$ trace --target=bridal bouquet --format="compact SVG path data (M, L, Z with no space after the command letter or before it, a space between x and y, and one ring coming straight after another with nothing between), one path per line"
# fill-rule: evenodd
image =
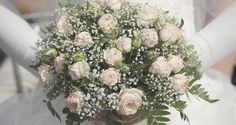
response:
M201 64L193 47L186 40L182 28L184 21L174 17L169 16L168 11L152 7L147 4L141 5L135 5L123 0L106 0L101 3L94 1L87 1L83 6L79 5L69 5L61 7L56 13L56 21L47 26L45 31L46 38L36 44L40 50L34 60L34 65L37 69L41 77L42 83L47 94L46 103L53 115L60 119L60 117L54 109L51 102L59 96L64 95L67 100L63 113L67 114L66 120L66 124L71 125L78 125L84 121L96 119L104 113L106 114L104 121L107 125L120 125L124 123L127 118L134 117L139 120L147 119L147 125L165 125L170 119L168 118L170 106L174 108L180 113L182 119L189 121L188 117L184 112L185 107L187 106L186 101L179 98L184 94L197 96L211 103L218 101L210 99L206 91L200 85L195 83L201 76L200 68Z

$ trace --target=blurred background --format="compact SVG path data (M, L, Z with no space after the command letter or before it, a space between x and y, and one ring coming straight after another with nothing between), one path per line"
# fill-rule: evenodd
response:
M39 84L39 79L34 76L26 70L17 64L12 60L8 57L0 50L0 105L0 115L2 110L6 110L9 105L10 104L14 104L14 101L17 102L17 100L21 100L21 96L23 97L24 94L27 94L32 92L36 89ZM39 33L42 37L42 33L40 31L40 27L44 26L53 19L53 11L57 6L57 4L58 0L0 0L0 4L4 5L6 7L16 14L20 16L26 20L32 27L36 33Z
M30 73L15 63L0 50L0 106L0 114L3 109L7 109L6 106L9 106L10 102L14 103L14 97L16 101L21 99L21 95L27 94L32 92L36 89L39 84L39 80ZM40 27L47 25L54 17L52 16L54 12L53 10L57 7L59 1L63 3L63 0L0 0L0 4L2 4L9 9L26 20L32 27L37 34L38 32L41 36L43 35L40 31ZM219 63L214 66L214 68L223 73L231 78L233 83L236 84L236 72L234 72L235 59L236 55L235 54L226 58ZM209 15L206 22L210 22L213 18ZM70 0L73 2L78 2L83 0Z

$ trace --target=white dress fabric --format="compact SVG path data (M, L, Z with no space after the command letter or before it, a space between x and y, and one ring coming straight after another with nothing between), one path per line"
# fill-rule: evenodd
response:
M220 101L214 104L210 104L202 100L199 101L192 97L188 107L185 112L189 116L192 125L236 125L236 89L230 82L229 78L213 70L210 70L205 73L203 78L198 82L204 86L212 97L220 99ZM18 104L14 105L8 110L1 112L0 117L0 123L4 125L65 125L64 121L61 123L55 118L51 115L47 108L45 103L41 101L46 98L45 95L41 89L31 95L25 96ZM198 9L203 6L195 4L193 0L131 0L131 2L146 3L147 1L150 5L154 5L163 9L170 10L171 14L176 15L181 17L185 20L185 24L184 29L188 37L191 38L196 32L194 20L194 6L195 5L195 9ZM175 111L171 109L172 113L173 113L170 117L171 121L169 125L186 125L189 123L181 121L179 114ZM65 104L65 100L60 97L54 102L54 105L59 114L61 114L63 120L65 116L61 112L62 108ZM11 51L17 48L10 47L7 43L15 39L11 38L12 39L4 38L10 40L4 43L0 43L1 48L4 44L4 48L14 57L18 60L18 58L13 51L13 54ZM87 122L82 125L94 125L94 122ZM140 122L135 125L145 125L145 121ZM25 33L32 32L29 30L24 32L22 35L30 35ZM38 36L32 35L33 39L39 38ZM18 61L23 65L28 66L24 62ZM202 13L199 15L203 15L207 12L201 11ZM0 16L3 9L2 9L0 5ZM1 19L0 22L0 28L5 26L1 25ZM203 23L203 17L199 21ZM203 0L195 0L199 2ZM33 45L29 43L29 46L33 46ZM23 26L27 24L22 23ZM187 97L182 97L185 98L187 101ZM9 33L12 31L8 31ZM20 43L18 47L20 47Z

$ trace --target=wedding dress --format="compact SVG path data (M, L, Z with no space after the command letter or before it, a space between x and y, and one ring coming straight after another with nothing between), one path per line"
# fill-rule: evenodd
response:
M189 39L194 43L203 63L203 70L206 70L210 66L228 54L236 50L236 44L233 42L236 41L236 37L234 33L236 32L236 2L219 17L205 28L195 35L196 31L194 23L199 27L205 18L201 18L196 22L196 16L194 16L194 11L199 11L198 14L203 17L209 9L201 5L206 5L205 1L199 0L135 0L131 0L131 2L144 3L148 2L150 4L170 11L172 15L177 15L177 17L182 17L185 21L184 29ZM205 73L202 79L197 82L204 86L213 98L217 98L221 100L215 104L210 104L202 100L198 100L194 97L190 97L191 101L186 111L191 121L192 125L232 125L236 124L236 88L231 85L229 78L213 70L210 70ZM34 42L40 37L33 33L32 29L24 22L0 5L0 47L20 64L29 69L29 68L34 52L38 50L34 47ZM23 99L4 112L0 114L0 123L4 125L65 125L64 121L61 123L51 115L46 106L42 101L46 98L41 88L33 94L25 96ZM178 113L171 108L172 115L170 117L171 120L169 125L187 125L188 123L182 121ZM65 116L61 112L62 108L65 104L63 97L58 97L58 99L54 101L54 106L63 120ZM145 125L145 121L141 121L135 125ZM82 125L93 125L93 122L87 122ZM32 69L31 72L36 74ZM10 38L10 34L12 33Z

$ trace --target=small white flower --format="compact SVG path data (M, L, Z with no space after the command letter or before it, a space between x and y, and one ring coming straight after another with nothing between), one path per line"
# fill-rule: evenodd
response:
M110 33L113 29L114 31L115 26L117 25L117 21L113 15L111 14L105 14L99 19L98 24L99 26L104 33Z
M154 30L156 29L146 29L142 30L140 35L142 42L143 45L147 47L151 48L158 44L158 35L156 31Z
M94 43L92 38L90 34L87 32L82 32L80 33L75 36L74 43L76 46L86 47Z
M61 33L65 33L69 32L70 28L67 15L65 12L64 14L62 14L58 20L56 25L57 31Z
M54 66L55 70L57 73L61 73L64 68L64 64L65 58L64 60L63 56L59 56L55 58L54 61Z
M120 83L120 78L121 76L119 72L115 69L114 68L110 68L106 70L101 73L100 78L101 82L104 84L109 85L107 86L112 86L118 83L119 81Z
M152 24L157 20L158 16L158 11L153 7L146 4L144 5L143 5L138 15L138 21L137 21L139 25L150 25Z
M107 63L111 65L113 65L117 62L122 60L122 52L115 48L111 48L111 49L105 51L104 54L104 58L106 62Z
M116 10L120 10L122 5L123 0L104 0L105 4L111 8L111 9Z
M77 62L67 68L69 68L69 75L71 76L72 80L77 80L84 77L88 77L89 76L89 72L90 68L87 62L83 60L84 61Z
M182 32L176 25L172 24L168 24L164 26L163 29L160 30L159 35L161 40L165 42L168 41L172 42L172 43L177 41L182 35Z
M85 95L81 92L79 91L77 91L71 94L70 95L67 100L67 107L69 108L70 112L75 113L80 113L81 109L84 104L84 99Z
M117 108L117 112L121 114L122 115L126 116L133 115L136 113L137 113L138 110L142 104L142 97L144 96L143 92L137 89L133 88L131 89L126 89L122 90L120 95L119 98L120 100Z
M164 57L158 57L156 61L152 63L152 64L149 70L151 73L162 76L167 77L171 74L172 69L170 65L166 60Z
M171 83L174 90L178 92L180 94L184 94L188 87L189 83L189 79L186 75L182 74L178 74L176 75L171 79Z
M39 67L38 68L38 72L40 76L40 78L42 82L43 86L48 86L53 80L53 76L50 70L50 66L48 65L43 65Z
M170 61L168 61L172 68L172 71L176 73L180 71L181 71L184 66L183 61L183 59L179 56L172 55L172 57L171 55L169 60Z
M125 52L130 52L131 50L132 45L132 41L131 38L125 37L121 37L116 41L116 45L119 50Z

